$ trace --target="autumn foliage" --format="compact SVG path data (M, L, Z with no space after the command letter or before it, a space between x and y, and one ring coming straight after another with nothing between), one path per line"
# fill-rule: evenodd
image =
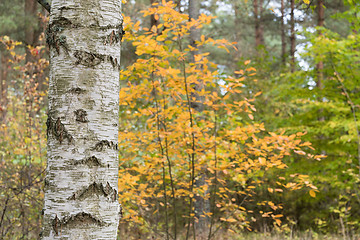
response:
M281 170L287 167L286 162L289 156L295 154L302 158L317 159L322 157L303 152L311 148L310 143L301 141L302 133L288 135L267 132L263 124L256 122L253 114L256 110L252 103L261 92L254 93L252 98L246 98L243 92L245 79L256 76L256 70L248 60L244 63L247 68L238 70L230 75L220 72L215 64L209 60L209 52L200 51L205 46L212 46L228 51L237 51L233 44L223 39L213 39L202 35L201 40L196 42L197 50L189 45L189 31L191 27L201 28L210 23L213 17L202 14L197 20L189 20L188 15L180 13L174 10L175 5L171 2L162 1L143 12L144 16L152 15L159 21L158 25L148 29L126 17L125 40L131 42L136 49L137 60L121 72L120 109L121 109L119 142L120 154L119 191L124 213L121 229L134 229L143 234L154 234L160 238L188 237L199 234L194 224L202 218L207 218L208 237L212 238L220 230L227 230L237 232L243 229L252 230L252 224L262 218L269 218L277 226L282 225L282 202L263 201L255 203L253 197L266 183L268 194L281 194L285 191L291 191L305 188L314 198L316 189L305 175L295 174L285 178ZM200 200L206 205L199 214L196 205ZM199 50L193 63L190 59L190 53ZM270 180L269 175L278 174L275 179Z
M186 13L189 9L188 1L178 1L179 7L171 1L154 0L155 4L138 15L138 10L146 7L143 1L130 1L124 7L125 14L120 77L119 156L119 201L124 209L119 229L119 239L269 239L301 238L306 234L307 238L322 238L321 234L357 239L360 226L359 213L360 154L359 95L359 15L360 5L355 1L325 1L325 25L316 27L318 1L284 1L284 14L279 15L280 0L273 7L264 3L258 13L264 32L264 43L256 48L256 41L253 1L226 1L227 7L237 13L230 16L217 5L220 1L210 1L210 6L201 5L201 16L197 19L190 19ZM44 42L45 35L40 32L39 46L28 46L11 38L21 39L23 33L0 37L0 239L37 239L41 230L44 175L46 158L47 80L47 49ZM291 49L291 20L284 22L284 29L280 29L280 19L291 19L291 2L295 2L294 26L305 29L296 32L297 52L281 53L280 30L284 31L286 50ZM195 43L191 42L190 29L196 28L203 33ZM239 42L224 40L222 36L234 39ZM319 70L318 63L323 62L323 68ZM336 11L336 17L329 18ZM209 14L217 14L217 19Z
M5 54L1 74L12 80L8 82L2 81L2 100L0 112L1 116L0 137L0 200L1 204L0 223L0 239L19 239L26 236L32 239L37 238L41 230L41 214L43 194L42 185L45 167L46 147L46 131L44 123L45 115L44 103L46 99L46 90L47 80L45 72L49 62L43 57L45 50L44 46L34 47L26 46L33 60L25 63L26 54L20 52L24 45L20 42L12 40L8 36L0 37L0 47Z

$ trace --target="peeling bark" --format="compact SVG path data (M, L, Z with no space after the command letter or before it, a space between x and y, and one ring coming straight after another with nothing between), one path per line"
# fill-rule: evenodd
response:
M120 44L123 33L120 8L121 0L100 0L96 1L82 0L61 1L53 0L51 6L51 15L46 38L50 48L49 110L47 123L48 147L48 158L47 175L45 181L45 197L42 239L116 239L118 224L121 213L121 208L118 202L118 192L117 188L118 176L118 102L120 55Z

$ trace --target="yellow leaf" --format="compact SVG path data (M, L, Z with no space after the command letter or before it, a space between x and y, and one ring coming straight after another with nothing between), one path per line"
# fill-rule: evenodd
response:
M266 164L266 159L261 157L257 158L259 159L259 163L262 165Z
M304 0L302 1L306 4L309 4L310 2L310 0Z
M310 196L314 198L316 197L316 194L314 190L310 190L309 193Z
M279 219L275 219L276 224L279 226L281 225L281 220Z
M246 65L248 65L251 61L252 60L247 60L243 63Z
M244 75L244 71L242 70L238 70L240 71L234 71L235 75L236 74Z
M257 70L253 67L250 67L245 70L250 72L251 71L255 71Z
M253 96L256 97L262 94L261 90L260 92L258 92Z
M230 218L225 221L230 222L232 222L230 223L237 222L237 220L233 218Z

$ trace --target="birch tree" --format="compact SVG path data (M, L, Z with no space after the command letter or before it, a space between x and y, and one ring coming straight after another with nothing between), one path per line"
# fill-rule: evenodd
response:
M48 156L47 175L45 181L45 197L42 239L116 239L118 224L121 210L118 200L118 106L120 44L122 32L121 0L52 0L50 14L50 20L47 32L47 42L50 48L50 61L49 104L47 124L48 148Z

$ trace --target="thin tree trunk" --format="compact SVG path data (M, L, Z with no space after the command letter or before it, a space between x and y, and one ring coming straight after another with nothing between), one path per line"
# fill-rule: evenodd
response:
M118 202L118 152L117 148L118 136L118 101L119 79L120 45L122 30L121 1L115 0L102 1L92 0L52 0L51 8L50 21L47 32L47 41L50 47L50 60L49 107L47 124L48 146L48 157L47 174L45 180L45 198L42 239L116 239L121 206Z
M3 52L2 54L0 51L0 121L2 124L6 124L6 118L7 110L8 100L7 89L8 91L7 76L8 72L7 71L7 59Z
M159 23L158 19L155 19L155 15L153 13L150 17L150 27L151 29L154 25L155 26L157 27ZM159 1L155 0L150 0L150 3L151 5Z
M295 27L295 18L294 14L295 6L295 0L290 0L291 13L290 14L290 34L290 48L291 66L291 72L294 72L295 70L295 56L296 46Z
M195 196L194 211L195 209L195 218L196 220L194 224L195 231L194 233L197 239L205 239L208 235L210 219L205 213L210 212L210 201L205 197L210 193L206 190L203 195ZM191 103L193 109L197 112L203 112L204 108L204 98L197 93L201 92L204 87L203 82L199 82L193 86L195 90L195 94L192 94L192 98L195 98L195 102ZM199 174L193 173L198 176L195 182L196 189L203 188L209 189L209 186L206 187L204 186L209 184L206 181L207 176L206 172L207 166L201 166ZM200 11L200 0L189 0L189 19L198 19ZM190 45L194 48L199 48L195 42L200 40L200 29L194 28L190 28ZM191 62L195 64L195 56L199 52L196 50L191 52Z
M259 31L260 43L261 45L265 45L264 36L264 31L263 14L263 0L259 0Z
M33 59L31 54L27 47L29 45L34 47L37 41L38 35L36 32L35 27L32 20L36 17L37 4L38 4L36 0L25 0L25 6L24 10L26 18L25 32L25 36L24 40L26 49L26 62L32 61Z
M262 20L263 4L263 0L254 0L253 3L253 7L255 22L255 43L256 47L259 47L260 45L264 45L264 30Z
M323 27L324 25L324 1L322 0L318 0L317 9L317 18L318 16L317 23L318 27ZM317 86L319 89L323 89L323 67L324 69L323 61L319 61L316 66L317 74ZM322 31L319 31L318 34L321 35L322 35Z
M324 78L323 71L324 66L323 61L319 61L316 65L316 69L317 79L316 85L320 92L321 92L324 87L323 82ZM318 27L323 27L324 25L324 1L322 0L318 0L317 3L317 23ZM325 121L324 112L323 108L319 109L319 116L318 118L320 122L321 122ZM319 93L318 101L322 102L323 101L323 97L321 93ZM321 30L317 32L320 36L322 35L322 31ZM321 134L320 139L324 140L324 138L323 134L322 136Z
M235 25L234 34L234 41L238 43L237 45L238 49L240 46L239 42L240 42L242 32L239 30L241 25L241 14L240 3L238 0L234 0L231 2L234 10L234 27ZM233 52L232 56L234 65L235 64L237 64L240 59L242 53L240 52L242 51L236 51L238 52Z
M258 0L253 0L253 9L255 21L255 45L257 48L260 44L259 31L259 23L258 14L259 16L258 11Z
M198 0L189 0L189 19L198 19L200 10L200 1ZM197 48L197 46L195 43L195 41L199 41L200 39L200 29L195 28L191 28L190 31L190 44L193 48ZM195 62L194 55L198 54L198 51L191 51L191 57L192 57L191 61L194 62Z
M281 54L282 62L285 66L286 60L286 50L285 27L285 11L284 0L281 0Z

